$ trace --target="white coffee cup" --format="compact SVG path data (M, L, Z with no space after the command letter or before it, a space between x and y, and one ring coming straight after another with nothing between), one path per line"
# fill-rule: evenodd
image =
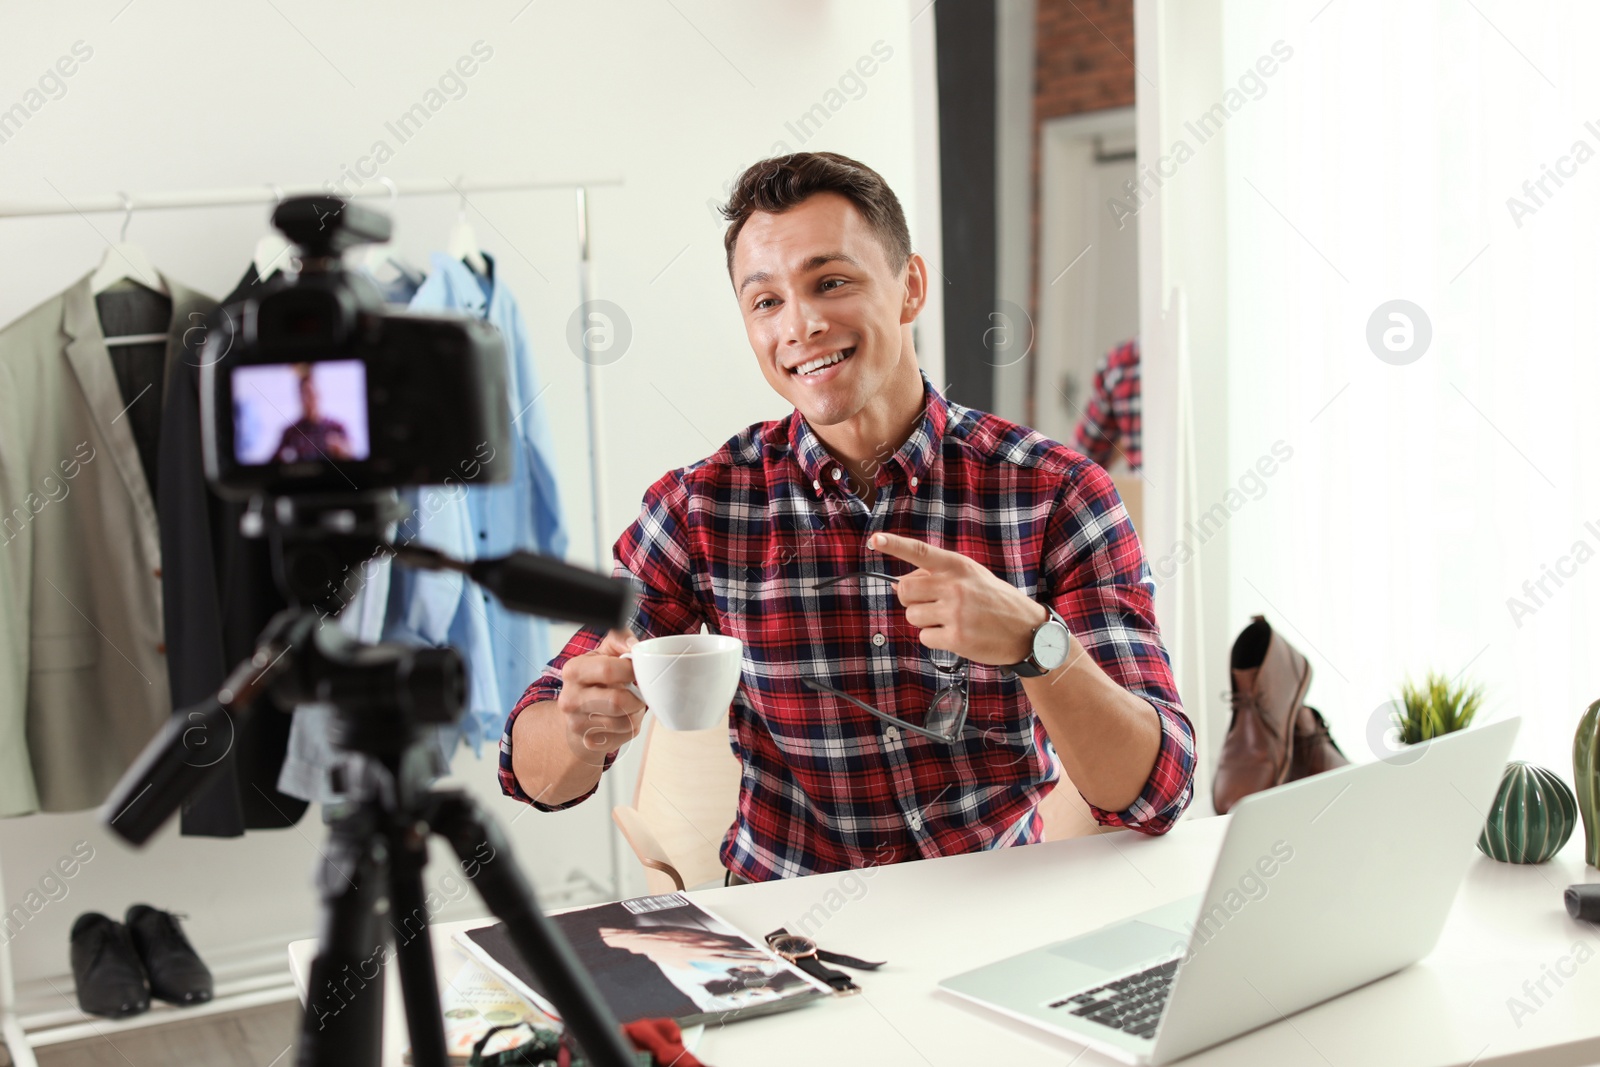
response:
M670 635L638 642L621 658L632 660L636 684L629 687L657 717L663 727L677 731L706 730L726 725L729 708L740 682L743 645L738 638L714 634Z

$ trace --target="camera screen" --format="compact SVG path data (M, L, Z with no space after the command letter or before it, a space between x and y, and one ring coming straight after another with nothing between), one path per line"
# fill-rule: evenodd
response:
M359 360L330 360L304 363L243 365L233 368L231 379L234 414L235 459L242 465L366 460L370 451L365 364Z

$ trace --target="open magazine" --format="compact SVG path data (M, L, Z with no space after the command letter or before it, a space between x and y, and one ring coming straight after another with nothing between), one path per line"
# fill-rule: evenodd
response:
M647 1018L672 1018L682 1026L726 1021L800 1006L833 993L831 989L681 895L674 892L580 908L548 916L564 935L619 1021L625 1023ZM454 937L466 951L547 1012L555 1013L535 975L515 950L501 923L460 932Z

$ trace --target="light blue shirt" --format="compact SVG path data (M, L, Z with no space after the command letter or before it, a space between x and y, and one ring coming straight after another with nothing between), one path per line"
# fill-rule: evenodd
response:
M519 548L563 558L567 545L552 460L551 439L541 390L522 314L508 290L496 280L493 259L486 279L460 261L437 253L431 257L431 272L408 306L411 311L461 313L481 318L500 329L508 362L506 398L511 422L511 480L496 484L431 486L404 495L414 509L411 522L402 522L398 539L408 538L466 560L504 555ZM548 660L548 623L510 610L456 572L420 572L396 566L392 578L383 639L457 648L467 662L470 699L461 734L478 750L485 739L498 741L511 708Z

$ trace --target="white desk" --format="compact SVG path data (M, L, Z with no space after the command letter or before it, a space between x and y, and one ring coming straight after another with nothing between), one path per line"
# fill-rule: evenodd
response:
M1227 818L1186 820L1162 839L1124 833L885 867L878 870L696 892L690 896L757 938L777 926L809 927L824 947L890 964L861 978L865 993L774 1016L733 1023L707 1032L696 1054L715 1067L827 1063L917 1067L1047 1064L1087 1066L1113 1062L1070 1042L985 1011L934 989L940 978L1055 939L1065 938L1176 897L1203 890ZM1435 952L1418 965L1184 1061L1195 1066L1312 1064L1348 1067L1521 1064L1576 1065L1600 1062L1600 931L1566 917L1560 893L1569 883L1600 879L1583 865L1581 828L1560 856L1542 866L1514 866L1476 857ZM391 966L385 1065L400 1062L393 1052L403 1024ZM303 994L314 941L289 945L293 972ZM1537 1005L1522 988L1548 969L1573 973L1546 981ZM455 931L482 923L464 922L434 927L435 944L445 944ZM1515 1018L1507 1001L1514 996L1534 1010Z

